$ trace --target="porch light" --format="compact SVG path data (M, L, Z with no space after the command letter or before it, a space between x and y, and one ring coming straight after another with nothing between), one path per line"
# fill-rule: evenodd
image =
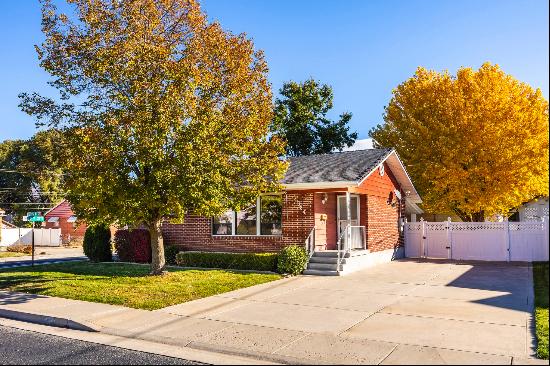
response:
M324 206L326 204L328 200L328 196L327 193L324 193L323 196L322 201L321 201Z

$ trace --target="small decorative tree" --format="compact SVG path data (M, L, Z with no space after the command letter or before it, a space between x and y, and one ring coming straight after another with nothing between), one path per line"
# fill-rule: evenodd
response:
M112 261L112 254L111 235L109 227L106 225L99 224L87 227L84 237L83 244L83 250L85 255L93 262L108 262Z

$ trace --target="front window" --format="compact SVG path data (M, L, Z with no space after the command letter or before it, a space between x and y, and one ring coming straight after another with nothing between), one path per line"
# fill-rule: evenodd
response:
M242 211L236 212L236 235L257 235L257 224L256 226L257 208L255 204Z
M212 221L212 235L242 235L246 236L265 235L282 235L282 199L281 195L265 195L258 198L254 204L241 211L228 211L220 217L214 217Z
M221 216L213 218L212 233L215 235L233 235L234 211L228 211Z
M260 235L282 235L282 197L279 195L268 195L260 197Z

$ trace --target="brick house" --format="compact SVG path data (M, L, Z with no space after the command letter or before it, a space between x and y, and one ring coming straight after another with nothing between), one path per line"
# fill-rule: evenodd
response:
M284 187L284 192L262 195L245 210L238 212L228 211L220 217L213 218L188 215L183 224L173 224L166 222L163 226L164 245L176 245L183 250L231 252L275 252L289 245L305 245L311 257L306 274L343 274L344 268L349 271L403 256L403 242L402 227L407 208L421 202L420 198L396 152L392 149L368 149L335 153L290 158L289 168L282 182Z
M61 229L62 243L67 243L73 240L83 239L87 227L85 223L77 222L77 216L74 214L68 201L64 200L45 213L45 228L57 228Z

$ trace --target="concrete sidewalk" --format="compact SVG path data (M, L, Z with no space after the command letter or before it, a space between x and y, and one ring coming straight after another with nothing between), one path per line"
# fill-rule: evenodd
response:
M464 264L429 262L398 261L342 277L313 277L303 276L276 281L154 311L137 310L116 306L17 293L0 293L0 316L43 323L175 346L257 358L261 360L284 363L373 364L549 364L533 358L532 315L533 300L531 270L527 265L485 264Z

